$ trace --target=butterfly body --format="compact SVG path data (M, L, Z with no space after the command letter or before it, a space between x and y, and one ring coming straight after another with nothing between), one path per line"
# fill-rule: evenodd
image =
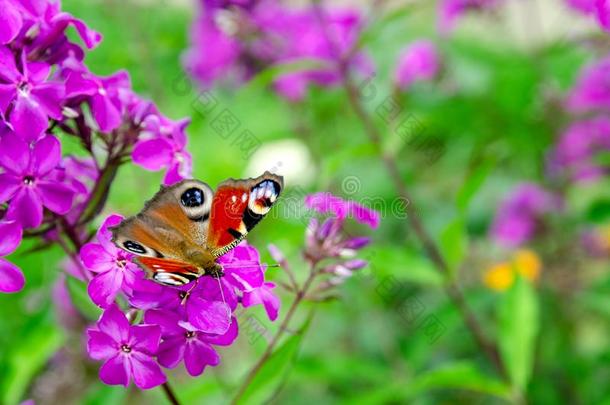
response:
M217 258L237 245L247 234L267 213L280 194L283 184L283 177L267 172L255 179L238 180L229 179L219 185L215 193L207 184L197 180L184 180L174 185L162 188L150 201L146 202L144 209L137 215L126 219L113 229L113 242L120 248L137 255L135 262L146 271L153 280L166 285L184 285L206 274L217 276L222 275L222 267L216 262Z

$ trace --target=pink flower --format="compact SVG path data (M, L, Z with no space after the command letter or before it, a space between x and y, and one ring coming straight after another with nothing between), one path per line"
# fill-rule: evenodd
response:
M130 261L133 255L115 246L111 240L112 236L111 232L108 228L118 225L122 221L122 217L118 215L110 215L104 222L97 234L97 239L99 243L88 243L83 246L80 252L80 256L86 268L90 270L96 274L89 284L88 291L91 298L98 306L105 308L112 304L116 296L122 289L129 291L135 282L136 274L141 271L136 265Z
M5 293L11 293L20 291L23 287L25 283L24 277L21 271L18 267L4 259L2 257L10 254L17 248L21 241L22 235L22 230L20 224L15 221L8 221L2 220L0 223L0 292Z
M535 184L529 183L524 183L515 188L510 194L502 203L496 214L492 227L492 235L500 244L512 247L518 246L532 239L540 228L540 224L544 215L553 212L557 212L561 207L561 200L556 196Z
M120 71L108 77L99 77L90 73L74 71L70 74L66 82L66 97L70 98L83 97L89 102L93 116L101 131L107 133L119 127L123 121L123 101L121 97L125 93L130 91L130 79L128 73L124 71Z
M596 62L585 67L582 71L575 85L569 93L567 101L567 106L571 111L578 112L584 112L600 110L605 111L610 111L610 55Z
M5 173L0 174L0 204L11 199L6 218L17 221L25 228L33 228L38 226L42 223L43 215L43 206L56 213L62 215L66 214L72 206L75 192L67 186L53 179L52 172L60 162L61 156L61 147L59 142L53 135L47 135L30 148L24 140L12 133L4 134L0 142L0 167L4 169Z
M47 80L51 71L51 66L45 63L37 62L29 62L24 52L20 53L22 70L17 69L13 52L3 45L0 49L0 111L5 114L16 132L29 142L37 140L47 130L49 117L56 119L62 119L61 106L63 101L64 89L63 84Z
M425 40L419 40L412 43L402 50L401 54L398 61L394 76L394 80L396 84L400 89L405 90L414 82L421 80L431 80L437 75L439 68L439 57L437 53L435 45L431 41Z
M599 23L605 31L610 32L610 1L606 0L595 0L595 9L594 9L597 19Z
M466 13L473 10L480 10L493 9L497 7L500 1L501 0L442 0L439 2L438 21L438 26L441 33L446 34L450 33L454 28L457 21L460 18Z
M271 321L275 321L278 315L279 309L281 303L280 300L272 291L276 286L274 282L265 282L262 286L250 291L244 292L242 303L244 307L248 307L261 304L263 305L268 316Z
M215 366L219 364L220 358L212 345L226 346L232 344L238 334L237 320L233 318L229 327L224 334L210 334L184 327L179 316L173 312L165 310L152 310L146 312L145 319L147 323L160 325L162 333L162 342L158 351L158 362L165 368L174 368L183 360L188 373L193 377L201 375L207 366Z
M190 122L189 118L176 121L172 121L158 114L150 114L142 122L143 133L134 147L132 154L133 162L149 170L155 171L166 167L167 171L164 180L164 184L169 185L192 176L192 157L186 149L187 139L185 131Z
M330 213L342 220L349 217L354 219L359 222L367 225L374 229L378 227L380 222L380 216L377 212L353 201L344 200L327 192L320 192L305 197L305 206L322 214Z
M161 328L156 325L141 325L131 326L125 316L116 305L111 305L102 315L95 328L87 329L88 339L87 349L91 358L105 361L100 370L100 378L105 384L127 386L132 380L139 389L149 389L165 383L166 377L154 358L159 346L161 335Z

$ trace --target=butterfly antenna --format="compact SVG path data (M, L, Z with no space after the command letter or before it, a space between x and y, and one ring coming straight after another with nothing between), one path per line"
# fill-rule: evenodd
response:
M248 265L224 265L221 267L226 268L230 268L247 267L252 267ZM261 263L261 266L272 267L276 268L277 267L281 267L281 265L276 263L277 264L271 264Z

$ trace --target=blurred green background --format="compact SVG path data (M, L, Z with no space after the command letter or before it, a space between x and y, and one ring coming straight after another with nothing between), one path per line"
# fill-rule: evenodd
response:
M253 168L274 168L279 147L298 150L298 160L281 163L296 166L286 185L312 191L330 190L349 199L382 201L386 208L380 229L371 234L375 242L364 253L372 265L338 289L339 300L308 306L316 312L304 338L287 348L286 361L264 379L248 403L258 403L274 395L270 403L307 404L456 404L511 403L511 387L500 379L475 344L443 290L441 277L423 254L404 217L388 211L397 194L341 89L312 89L304 103L292 106L269 89L269 77L263 74L237 90L214 89L210 92L262 141L268 153L244 159L240 150L214 133L208 120L193 107L199 90L188 85L179 61L188 44L188 30L196 7L185 2L118 0L96 1L63 0L63 8L103 34L104 42L85 59L92 72L108 75L121 68L130 72L135 91L156 103L162 112L172 118L191 117L188 148L194 159L194 176L214 186L226 178L252 175ZM384 147L398 158L402 179L409 185L417 213L447 254L463 259L456 276L486 332L497 342L507 325L497 313L507 296L487 289L480 280L485 267L507 258L507 253L493 247L486 233L499 201L516 182L542 180L546 152L567 122L557 105L583 65L600 51L574 42L570 14L541 2L542 25L532 21L531 2L489 18L468 17L454 36L440 39L435 31L435 5L424 0L415 4L398 2L379 14L366 29L363 44L376 63L375 96L362 101L371 114L390 94L390 79L399 51L406 43L421 37L434 38L442 55L443 71L439 83L416 85L404 99L409 109L443 147L439 159L430 161L424 150L408 145L378 118L376 123L384 135ZM22 294L0 297L0 404L34 397L40 403L129 404L164 403L162 391L104 386L97 378L97 365L82 362L83 336L66 332L57 321L50 289L61 272L62 253L58 247L30 253L27 242L11 258L25 271L28 282ZM532 324L516 326L539 331L531 380L526 388L528 403L610 403L608 334L610 327L608 262L583 263L576 274L568 266L553 268L553 243L538 248L544 264L542 282L532 291L532 305L540 309ZM227 404L244 374L265 349L264 337L252 343L244 322L236 345L220 349L222 364L193 379L180 369L168 373L180 399L187 404ZM264 253L263 261L272 262L264 247L272 242L283 250L301 278L307 271L298 252L303 243L304 224L292 215L278 215L262 223L248 239ZM163 175L126 164L120 171L105 211L133 215L158 188ZM608 184L602 183L569 191L570 218L556 225L557 239L574 237L575 222L584 221L592 204L607 196ZM419 305L442 324L442 333L433 340L399 309L406 299ZM261 327L272 333L278 326L268 321L261 308L249 309ZM280 269L268 269L268 278L282 278ZM356 179L357 188L345 190L346 179ZM309 311L303 307L294 325L305 319ZM281 292L284 303L282 317L291 296ZM294 140L287 147L277 141Z

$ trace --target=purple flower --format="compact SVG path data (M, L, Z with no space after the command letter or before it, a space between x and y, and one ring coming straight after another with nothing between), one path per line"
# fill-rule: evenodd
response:
M604 116L601 116L584 121L574 123L563 133L550 155L549 164L549 170L552 175L565 174L572 180L580 181L595 180L606 173L607 169L595 161L596 155L601 152L610 150L610 119Z
M183 327L184 324L175 312L164 310L152 310L146 312L145 317L147 323L160 325L163 339L158 351L158 362L165 368L175 368L182 360L189 374L194 377L202 374L206 366L215 366L219 364L220 358L212 345L226 346L232 344L238 334L237 320L233 318L229 327L224 334L210 334Z
M581 73L574 88L570 91L567 101L567 106L571 111L578 112L583 112L599 110L606 111L610 110L610 55L584 68Z
M130 92L130 79L127 72L121 71L107 77L98 77L90 73L79 72L75 71L70 74L66 83L66 97L79 99L85 97L90 105L93 116L101 131L107 133L119 127L123 121L123 102L122 97L125 92Z
M21 271L18 267L4 259L2 257L10 254L17 248L21 241L22 235L22 230L20 224L14 221L8 221L2 220L0 223L0 292L5 293L11 293L20 291L23 287L25 283L24 277Z
M598 21L601 26L605 31L610 32L610 1L606 0L595 0L595 8L594 10Z
M190 122L189 118L175 122L156 114L151 114L142 121L143 132L135 146L132 154L133 162L149 170L155 171L166 167L167 171L164 180L164 184L170 185L186 178L190 178L192 174L192 157L186 149L187 138L185 130Z
M83 246L80 252L80 256L86 268L96 274L89 284L88 291L91 298L98 306L105 308L112 304L119 291L123 289L129 291L135 282L136 274L140 271L136 264L130 262L133 255L115 246L111 240L112 236L110 228L119 224L123 218L118 215L110 215L104 222L97 234L98 243L88 243Z
M185 69L206 87L210 86L219 79L227 75L227 72L233 72L233 67L237 62L241 52L241 46L237 40L229 36L219 29L211 16L204 15L197 18L194 22L191 28L191 47L186 53L184 59ZM237 73L237 82L242 81L245 77L245 72L241 73Z
M584 14L587 14L591 13L594 9L596 0L566 0L566 2L569 6L575 10L579 11Z
M92 359L105 361L100 370L100 378L105 384L127 386L132 380L139 389L149 389L165 383L166 378L161 369L154 359L159 346L161 334L161 328L156 325L141 325L131 326L125 316L116 305L111 305L102 315L95 328L87 329L88 339L87 351Z
M305 199L305 206L322 214L330 213L342 220L349 217L354 219L359 222L367 225L374 229L378 227L380 222L380 217L378 212L361 205L353 201L344 200L327 192L322 192L306 196Z
M439 57L435 45L431 41L425 40L419 40L412 43L401 52L395 72L394 80L396 84L400 89L405 90L415 81L424 80L431 80L437 75L439 68Z
M500 2L500 0L443 0L439 2L438 23L439 31L444 34L448 34L453 30L458 19L460 18L466 13L473 10L484 10L496 8Z
M72 206L74 191L67 186L53 179L52 172L60 162L61 156L61 147L59 142L53 135L48 135L36 142L31 149L24 140L12 133L4 134L0 142L0 167L4 169L5 173L0 174L0 204L11 199L6 217L13 220L17 220L24 228L32 228L40 225L43 217L43 206L56 213L62 215L66 214Z
M281 303L280 300L272 291L276 286L274 282L265 282L262 286L250 291L244 292L242 303L244 307L248 307L261 304L263 305L268 316L271 321L275 321L278 315L279 309Z
M0 110L9 117L9 121L16 132L29 142L34 141L40 137L48 127L48 118L61 119L61 107L64 90L62 83L47 82L51 66L45 63L27 61L24 53L21 53L21 64L23 72L18 69L15 62L15 57L8 47L0 47L0 80L5 83L0 83Z
M502 203L496 214L492 227L492 235L499 243L511 247L516 247L530 240L540 228L541 223L544 215L553 212L557 212L561 207L561 200L556 196L545 190L537 185L530 183L524 183L515 188L510 194Z

